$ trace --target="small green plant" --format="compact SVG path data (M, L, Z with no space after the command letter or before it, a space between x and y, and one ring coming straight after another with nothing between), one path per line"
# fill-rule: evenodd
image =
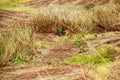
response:
M114 60L114 53L115 55L116 51L110 47L106 46L100 46L99 50L98 51L98 52L101 56L102 57L107 61L105 62L112 61ZM97 55L96 54L96 56L97 56Z
M114 52L115 52L112 48L105 46L104 47L100 47L98 51L99 52L93 53L95 54L90 55L83 53L78 56L68 59L65 63L66 64L95 64L93 65L100 64L105 64L106 62L110 62L114 61Z
M73 35L75 36L71 36L73 37L71 38L73 42L75 42L79 49L79 53L82 53L88 51L88 47L87 44L84 39L83 36L79 35Z
M69 65L72 64L88 64L90 61L90 57L89 59L88 55L84 54L79 54L81 55L68 59L69 60L64 63Z
M14 3L23 2L27 2L31 0L9 0Z
M28 6L23 6L18 4L18 3L30 1L31 0L4 0L6 1L0 0L0 9L5 10L18 11L22 12L21 11L29 12L38 10L39 9Z
M43 40L41 43L41 48L44 49L45 49L47 45L47 41Z
M85 39L87 39L96 38L96 34L90 33L85 35Z
M86 3L85 8L88 10L94 7L95 6L91 3Z

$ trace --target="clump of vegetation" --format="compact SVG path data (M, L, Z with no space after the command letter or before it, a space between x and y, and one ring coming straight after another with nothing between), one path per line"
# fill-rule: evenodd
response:
M94 10L93 12L95 17L96 16L96 18L94 18L94 20L97 26L104 30L104 31L107 30L105 31L110 31L119 30L118 26L120 25L119 20L120 22L120 9L119 11L120 7L120 6L117 5L119 4L110 3L100 6L98 6L94 7L93 11Z
M110 31L115 30L119 30L118 28L120 24L119 22L120 20L120 8L119 4L112 3L104 4L106 5L96 6L92 8L91 9L92 5L93 4L87 3L86 6L89 9L90 7L90 10L89 10L86 9L81 6L67 5L55 5L47 7L40 7L40 10L29 7L14 5L11 7L11 5L4 6L0 5L0 9L14 10L17 11L36 11L36 10L40 12L38 14L36 13L32 20L33 25L36 32L53 32L58 34L59 31L62 26L64 31L67 30L69 31L69 34L76 33L82 33L97 32L96 28L97 29L101 29L105 31L106 30ZM13 3L15 2L16 5L16 2L17 0L16 0L11 3L15 4ZM7 2L8 4L11 2Z
M27 2L31 0L10 0L10 2L18 3L21 2Z
M0 7L4 5L6 5L10 4L10 1L8 0L4 0L6 1L1 0L0 3Z
M87 44L84 39L83 36L78 34L79 35L75 35L71 37L71 41L75 43L76 43L76 44L79 49L79 53L87 52L88 51L88 47Z
M105 64L105 63L114 61L114 52L115 52L112 48L105 46L101 47L97 50L99 51L93 54L88 54L82 53L78 56L68 59L65 63L66 64L95 64L93 65L100 64Z
M95 33L88 33L90 34L87 34L83 37L86 39L90 39L98 37L97 36L97 34Z
M95 6L91 3L86 3L85 6L86 9L88 10L94 7Z
M3 0L5 1L1 0L0 3L1 4L7 5L9 2L9 4L12 3L16 3L23 2L27 2L31 0Z
M27 2L31 0L3 0L5 1L1 0L0 3L0 9L5 10L19 11L26 11L27 12L36 11L37 9L27 6L22 6L17 3Z
M120 22L120 13L118 4L113 3L109 3L101 6L96 6L92 8L91 8L92 4L88 4L87 7L92 9L90 10L84 9L83 7L79 6L64 5L58 6L55 5L47 7L40 7L38 15L34 18L33 22L36 24L34 24L37 31L42 32L55 32L55 33L59 32L60 27L63 27L64 30L68 30L70 34L71 33L87 33L97 31L97 29L100 30L98 29L105 31L119 30L118 27L120 25L119 20Z
M32 55L34 52L35 54L34 43L34 34L31 30L23 29L13 29L7 32L8 33L4 32L1 32L0 37L0 66L5 66L10 64L8 63L14 64L18 64L23 63L28 61L31 54Z
M67 30L71 33L77 33L86 32L86 33L91 31L94 26L92 19L92 17L93 17L91 12L87 10L86 10L80 6L65 5L57 6L53 5L55 6L43 7L41 7L38 14L33 21L34 22L36 27L37 27L36 29L40 32L55 32L55 33L59 32L59 31L62 26L64 31Z

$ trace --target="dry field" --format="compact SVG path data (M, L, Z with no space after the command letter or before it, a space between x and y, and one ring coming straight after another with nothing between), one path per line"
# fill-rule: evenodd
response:
M31 12L21 12L6 10L0 10L0 46L0 80L120 80L120 66L119 64L120 56L120 10L119 3L117 3L117 0L92 0L94 1L88 0L33 0L23 3L18 3L18 5L30 6L33 7L38 8L39 11ZM103 59L103 63L99 64L100 60L97 59L95 60L99 62L95 64L85 64L77 62L83 58L77 59L76 57L82 54L88 55L90 56L95 53L99 53L99 47L103 46L103 45L107 46L113 49L114 52L111 51L111 53L114 53L114 59L112 62L106 54L105 57L107 56L108 60ZM61 26L65 32L60 35L60 30ZM70 59L73 59L74 64L69 62ZM110 52L103 49L103 53ZM84 46L84 41L87 45L87 51L86 46ZM20 30L25 29L25 31L19 31L20 27ZM65 63L67 60L69 64ZM18 28L15 32L14 29ZM104 31L106 33L100 33ZM30 54L27 57L26 54ZM89 59L83 56L85 59ZM81 37L83 40L82 42ZM79 51L84 50L81 52ZM93 62L95 61L90 61Z

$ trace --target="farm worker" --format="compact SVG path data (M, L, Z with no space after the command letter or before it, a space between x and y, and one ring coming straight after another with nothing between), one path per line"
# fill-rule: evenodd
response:
M63 34L63 27L60 27L60 36L64 35Z

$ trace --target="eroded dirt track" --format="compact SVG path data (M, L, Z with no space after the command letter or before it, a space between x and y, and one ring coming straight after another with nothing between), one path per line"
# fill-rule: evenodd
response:
M31 1L23 4L26 6L38 7L43 6L47 6L53 4L67 4L65 3L69 4L78 5L84 4L90 2L96 5L99 5L104 4L110 2L110 0L33 0ZM114 0L114 1L115 1L116 0Z
M73 65L71 66L62 66L49 68L45 67L47 68L43 67L45 68L33 67L25 67L25 65L23 69L22 67L17 68L19 67L10 68L9 67L9 71L7 71L8 68L4 68L0 69L2 73L3 70L3 72L0 76L0 80L49 80L47 79L52 80L85 80L85 79L89 80L93 80L91 77L87 76L83 69L85 68L84 65Z
M19 12L4 10L0 10L0 27L3 27L1 28L5 27L9 27L13 25L15 25L15 23L19 25L22 24L30 24L30 20L32 15L28 13L23 12Z
M101 45L107 45L115 48L119 50L118 51L120 50L120 45L119 47L120 43L120 32L113 32L118 35L109 37L98 38L88 39L87 42L90 43L94 48L95 46L95 48L100 46Z
M116 60L120 60L120 32L114 32L118 35L116 36L107 37L101 38L95 38L87 40L87 42L89 46L89 50L92 51L97 51L97 49L101 46L105 45L111 47L114 51L115 49L115 54L114 55Z

